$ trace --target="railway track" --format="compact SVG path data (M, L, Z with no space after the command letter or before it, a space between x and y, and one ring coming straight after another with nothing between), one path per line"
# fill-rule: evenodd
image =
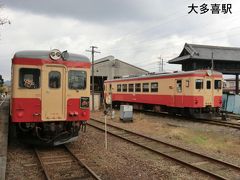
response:
M240 179L240 167L230 163L220 160L182 148L162 141L145 136L113 125L107 124L108 133L125 140L134 144L142 147L158 154L163 155L178 162L190 167L219 179ZM87 124L98 129L104 131L104 122L91 118L91 121Z
M82 161L67 147L67 146L63 145L62 146L56 147L49 149L39 149L35 148L34 150L40 163L43 170L45 176L47 180L56 179L94 179L101 180L99 176L97 176L93 170L92 170Z
M232 128L237 129L239 129L240 131L240 123L233 123L224 121L214 120L200 120L197 122L201 122L209 124L218 125Z
M238 129L240 130L240 123L234 123L221 120L217 120L205 119L194 119L193 121L193 119L181 116L177 116L177 115L174 116L166 113L158 113L150 112L146 112L146 114L149 114L153 116L159 116L159 114L160 114L164 117L176 117L180 119L194 122L203 123L214 125L222 126L231 128Z

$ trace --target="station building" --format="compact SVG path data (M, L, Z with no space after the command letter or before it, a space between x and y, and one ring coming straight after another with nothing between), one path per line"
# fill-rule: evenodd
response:
M181 64L182 66L182 70L184 71L188 71L200 69L212 69L223 73L224 74L231 75L235 75L235 93L239 95L239 85L240 63L240 48L236 47L232 47L214 46L207 45L191 44L185 43L183 50L180 52L179 56L175 58L168 61L168 63L173 64Z

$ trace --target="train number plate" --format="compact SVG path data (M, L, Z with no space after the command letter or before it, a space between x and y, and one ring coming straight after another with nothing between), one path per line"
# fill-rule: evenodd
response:
M80 100L80 108L89 108L89 97L81 97Z

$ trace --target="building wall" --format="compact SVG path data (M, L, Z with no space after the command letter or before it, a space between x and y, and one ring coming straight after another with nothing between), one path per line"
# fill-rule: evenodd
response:
M224 73L232 73L230 74L240 73L240 63L238 62L223 61L219 61L215 60L217 61L213 61L214 65L214 70ZM189 59L191 60L187 60L182 63L182 70L185 71L190 71L200 69L211 69L212 66L212 62L209 60L197 60Z
M138 68L122 62L117 60L115 62L115 76L133 75L142 75L147 73L147 71L143 70L142 70Z
M96 61L94 65L94 88L94 92L98 92L99 93L100 105L103 100L103 84L104 80L118 78L122 76L135 75L141 75L146 74L149 72L144 70L127 63L125 63L122 61L116 59L112 56L108 56L108 57L103 58ZM96 109L99 107L95 107ZM98 104L97 101L96 104Z
M110 61L105 61L107 62L97 63L99 64L94 64L94 76L107 76L107 77L111 75L111 71L110 70L112 67L111 63L112 64Z
M94 69L94 75L97 76L105 76L109 79L113 79L114 78L126 75L140 75L147 74L147 71L143 70L140 69L129 64L127 64L118 60L111 60L113 61L108 61L102 62L95 64Z
M233 79L229 80L226 80L226 82L224 84L223 90L224 92L235 93L236 87L236 80L231 80ZM240 88L240 80L239 82L239 90Z

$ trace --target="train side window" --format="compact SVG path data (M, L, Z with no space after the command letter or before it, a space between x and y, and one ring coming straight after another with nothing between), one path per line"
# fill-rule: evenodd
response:
M149 83L143 83L142 86L143 92L149 92Z
M178 80L176 81L177 85L177 92L181 93L182 91L182 80Z
M198 89L203 89L203 80L201 79L196 79L195 84L195 88Z
M86 89L86 77L87 79L86 71L70 70L68 74L68 88L71 89Z
M36 89L40 87L40 69L32 68L21 68L19 72L20 73L19 76L19 87L24 88L32 89Z
M121 84L117 84L117 92L121 92Z
M151 92L158 92L158 83L156 82L152 83L151 84Z
M186 80L186 87L189 87L190 85L190 80Z
M122 90L123 92L127 92L127 84L123 84L122 86Z
M207 89L211 89L211 82L212 81L208 80L206 82L206 87Z
M53 89L60 88L61 84L61 73L57 71L53 71L49 72L49 88L55 88Z
M222 84L221 80L215 80L214 83L214 89L221 89L222 88Z
M134 90L134 85L132 84L128 84L128 90L129 92L133 92Z
M141 84L140 83L136 83L135 86L135 92L141 92Z

